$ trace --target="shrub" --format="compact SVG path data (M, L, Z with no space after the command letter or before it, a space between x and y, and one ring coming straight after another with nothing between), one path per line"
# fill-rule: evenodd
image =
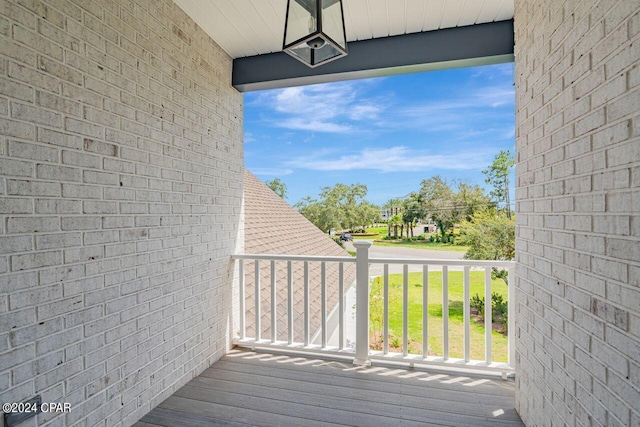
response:
M336 242L339 246L344 247L344 245L342 241L341 241L339 237L333 237L334 242Z
M494 322L503 324L505 334L507 333L508 317L508 302L504 300L503 296L494 292L492 295L492 321ZM484 305L485 303L484 298L477 294L470 299L470 306L478 310L478 315L484 318Z

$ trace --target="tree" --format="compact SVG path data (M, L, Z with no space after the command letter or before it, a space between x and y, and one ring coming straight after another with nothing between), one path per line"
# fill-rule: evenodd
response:
M418 220L426 218L427 212L420 194L415 192L408 195L410 196L403 201L402 222L407 226L407 237L413 237L413 229Z
M387 201L382 207L387 210L388 226L388 236L391 236L391 227L392 227L390 219L395 215L398 215L400 208L402 204L402 200L398 198L392 198ZM394 230L395 235L397 238L397 228L398 224L396 224Z
M394 238L397 239L398 235L398 226L402 224L402 219L400 215L393 215L388 221L389 227L393 227L394 231Z
M471 185L464 183L459 183L457 192L455 195L455 205L459 208L461 219L470 219L476 211L492 206L490 198L486 195L481 187L477 185Z
M277 177L272 180L268 181L264 183L279 196L283 199L286 199L287 195L287 187L285 183L278 178Z
M515 159L509 150L502 150L496 155L492 164L482 172L486 177L485 182L493 186L493 189L490 193L491 197L498 203L503 204L508 218L511 218L511 214L509 188L510 181L509 177L511 170L515 164Z
M476 211L470 219L462 221L460 228L460 243L470 247L465 256L466 259L481 260L512 260L515 256L515 219L507 217L506 212L496 210L492 207ZM494 268L493 273L494 277L501 277L508 285L506 271L500 271Z
M457 201L456 195L448 183L439 176L435 176L423 181L420 192L420 196L423 201L427 214L437 225L441 234L444 238L448 232L460 218L460 210L456 203Z
M301 214L322 231L326 232L331 229L339 226L339 220L325 204L318 200L308 196L301 200L294 206Z
M353 229L358 226L363 227L376 221L380 214L379 208L365 200L367 192L367 186L360 184L347 185L339 183L332 187L324 187L321 191L319 199L314 199L308 196L296 204L295 208L311 222L325 232L332 228Z

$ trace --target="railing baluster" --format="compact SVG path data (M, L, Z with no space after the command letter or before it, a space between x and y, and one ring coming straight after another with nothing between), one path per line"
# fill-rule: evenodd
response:
M260 261L256 259L254 263L255 275L255 289L254 293L255 299L255 340L258 341L261 339L261 308L260 285Z
M465 266L463 276L464 283L463 298L464 327L464 358L465 362L470 362L470 294L470 267Z
M344 346L344 297L344 263L340 262L339 265L339 307L338 305L339 313L339 319L338 324L339 332L339 350L343 350Z
M422 311L423 318L423 349L422 347L423 358L428 357L428 265L423 265L423 313Z
M485 360L489 365L492 361L492 291L491 268L485 266L485 276L484 281L485 285L484 306L484 316L485 338Z
M515 307L516 303L515 298L515 267L511 267L507 269L508 273L508 305L507 309L508 321L508 365L513 368L515 367Z
M288 339L288 343L290 346L293 342L293 321L294 317L293 313L294 309L293 292L293 276L292 261L288 261L287 265L288 285Z
M406 357L408 354L408 305L409 301L408 296L408 265L404 263L403 268L403 355Z
M276 342L277 334L277 327L276 296L276 275L275 262L273 259L271 262L271 342L274 343Z
M309 268L308 261L305 261L304 264L304 345L305 347L309 345L310 333L310 327L309 304Z
M321 328L322 344L322 348L327 348L327 324L326 301L326 267L325 262L321 262L321 311L322 309L321 318Z
M383 350L385 355L387 355L389 351L388 340L389 342L389 282L389 264L384 264L384 296L383 331Z
M243 340L246 338L245 319L246 314L245 311L245 288L244 265L244 260L240 258L239 263L239 319L240 339Z
M443 356L444 360L449 360L449 348L448 319L449 315L448 311L448 266L442 266L442 309L443 331Z

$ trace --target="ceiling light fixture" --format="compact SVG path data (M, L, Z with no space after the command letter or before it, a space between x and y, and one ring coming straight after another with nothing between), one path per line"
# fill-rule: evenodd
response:
M288 0L284 35L283 50L294 58L312 68L329 62L347 55L347 47L342 0Z

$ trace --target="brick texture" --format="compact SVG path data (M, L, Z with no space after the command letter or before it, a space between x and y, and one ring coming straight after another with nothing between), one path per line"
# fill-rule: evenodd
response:
M526 425L640 425L640 198L640 86L638 78L640 59L640 3L632 0L538 1L515 0L516 57L517 241L516 317L517 409Z
M230 86L232 60L170 0L1 0L0 5L0 402L21 402L39 393L45 401L71 403L71 413L40 414L24 426L129 426L226 352L234 325L231 254L242 248L241 214L243 181L242 120L242 95Z

